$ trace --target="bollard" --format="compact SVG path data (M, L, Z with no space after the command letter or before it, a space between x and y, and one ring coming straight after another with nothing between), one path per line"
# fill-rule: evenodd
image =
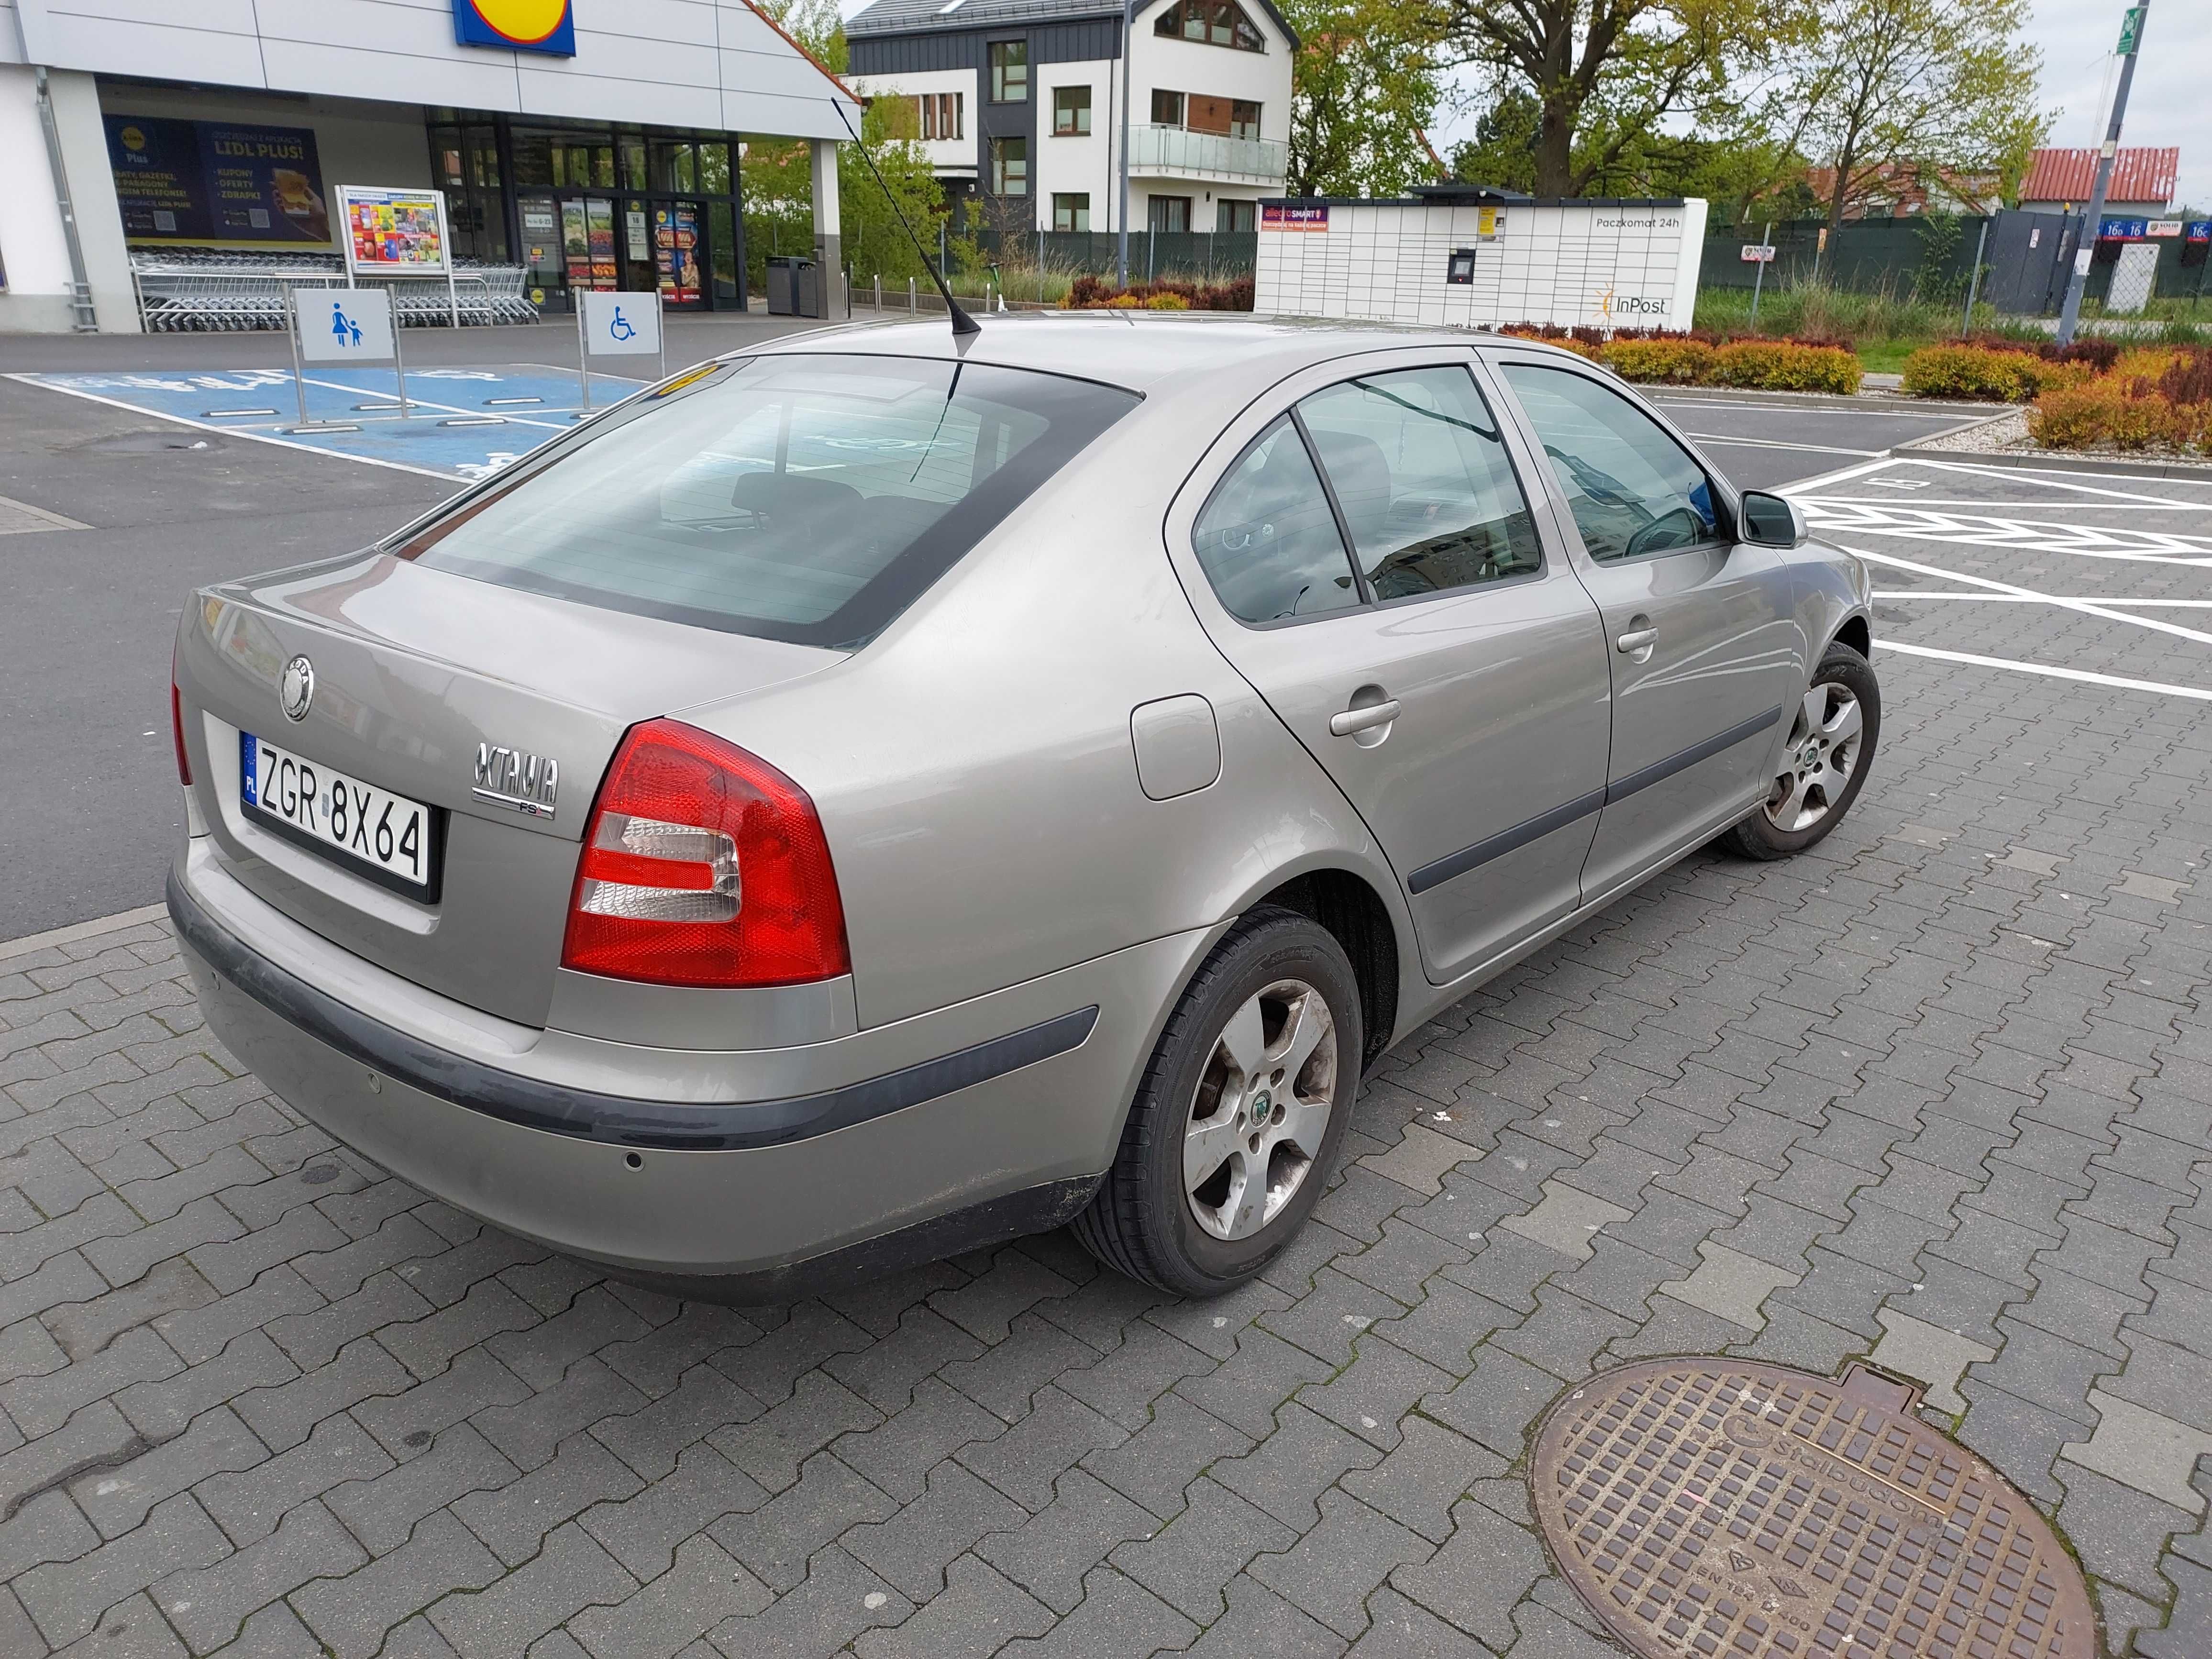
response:
M918 314L918 307L916 295L915 279L910 276L908 280L909 315Z
M881 279L879 272L873 279L874 308L879 316L883 310L883 294Z

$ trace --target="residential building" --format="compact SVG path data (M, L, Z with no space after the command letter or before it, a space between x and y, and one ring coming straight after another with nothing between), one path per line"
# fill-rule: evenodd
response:
M2160 217L2172 205L2178 185L2180 152L2178 147L2161 148L2122 148L2118 150L2105 208L2106 214L2119 217ZM2027 211L2052 213L2085 210L2092 196L2100 153L2097 149L2045 148L2033 150L2030 168L2021 187L2020 206Z
M1947 167L1923 168L1915 162L1891 160L1869 167L1855 168L1845 194L1843 218L1850 221L1915 217L1929 213L1987 214L2002 206L1998 179L1994 173L1966 173ZM1816 167L1808 170L1805 182L1813 198L1824 212L1832 196L1837 173L1832 167Z
M847 21L851 84L866 97L912 100L912 114L898 125L916 135L950 195L997 231L1118 231L1122 118L1127 100L1130 229L1166 232L1254 231L1260 198L1280 194L1285 179L1295 33L1271 0L1134 0L1133 10L1098 0L878 0Z
M540 309L565 310L575 289L656 289L677 309L743 307L746 296L737 157L746 134L812 142L817 265L826 286L839 266L836 144L860 118L854 95L744 0L659 0L640 8L587 0L0 0L0 331L137 330L133 259L332 264L347 230L336 193L340 185L441 189L453 253L526 272L527 295ZM823 315L842 301L822 293Z

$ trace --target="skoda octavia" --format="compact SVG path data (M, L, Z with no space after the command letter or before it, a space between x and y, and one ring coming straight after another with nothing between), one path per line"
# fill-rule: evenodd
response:
M366 550L200 592L183 613L173 696L189 820L167 901L213 1028L283 1098L374 1162L491 1223L683 1294L760 1299L1062 1224L1120 1271L1188 1295L1233 1287L1285 1246L1328 1182L1364 1070L1438 1010L1674 860L1718 836L1753 859L1789 854L1829 833L1866 780L1880 729L1864 572L1778 496L1738 492L1661 416L1604 371L1561 351L1496 337L1100 314L994 319L966 339L922 324L818 333L702 366L629 399Z

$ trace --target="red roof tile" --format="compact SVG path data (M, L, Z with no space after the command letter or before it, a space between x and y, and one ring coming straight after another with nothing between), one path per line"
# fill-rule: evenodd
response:
M2092 194L2099 153L2098 149L2045 148L2034 150L2032 166L2020 193L2021 201L2087 203ZM2108 191L2108 201L2170 204L2177 191L2180 151L2177 148L2120 148Z

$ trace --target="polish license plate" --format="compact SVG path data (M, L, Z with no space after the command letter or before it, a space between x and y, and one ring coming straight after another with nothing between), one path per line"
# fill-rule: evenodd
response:
M240 732L240 799L245 811L258 822L384 884L417 898L435 899L438 869L438 810L354 778L326 765L307 760L249 732Z

